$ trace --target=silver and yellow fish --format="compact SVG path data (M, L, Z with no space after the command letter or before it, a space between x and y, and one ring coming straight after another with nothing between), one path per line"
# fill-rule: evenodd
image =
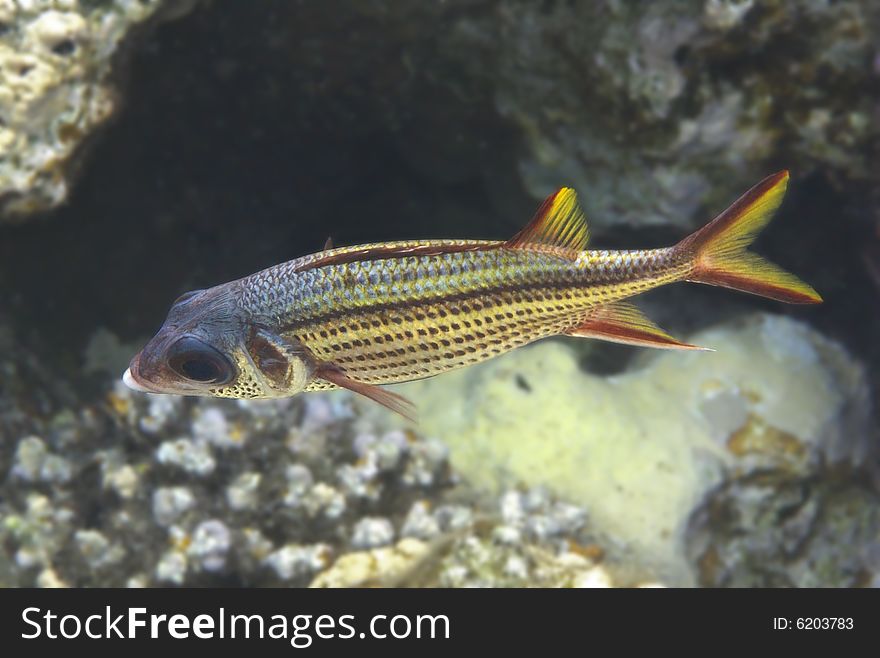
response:
M564 187L548 198L528 225L508 241L462 240L402 241L329 249L275 266L235 281L185 294L174 303L160 331L131 362L123 380L132 388L149 392L253 399L291 396L299 392L343 388L353 390L411 418L412 410L407 400L379 385L420 379L484 361L544 337L563 334L662 348L700 349L669 336L624 299L667 283L689 281L727 287L790 303L818 303L822 299L810 286L746 249L780 205L789 176L782 171L761 181L709 224L670 248L628 251L587 250L588 227L573 190Z

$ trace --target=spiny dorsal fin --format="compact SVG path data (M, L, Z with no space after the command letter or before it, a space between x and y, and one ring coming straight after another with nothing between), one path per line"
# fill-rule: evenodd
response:
M520 231L504 244L510 248L538 248L542 247L568 251L580 251L586 248L589 237L589 231L585 216L578 203L575 191L570 188L561 188L543 202L532 220Z
M327 251L333 249L334 245L333 241L332 236L328 236L325 242L323 249L323 251Z
M592 312L588 318L578 326L566 331L568 335L585 337L627 344L658 348L713 351L708 348L704 348L679 341L667 333L648 318L636 307L626 302L617 302L602 306Z

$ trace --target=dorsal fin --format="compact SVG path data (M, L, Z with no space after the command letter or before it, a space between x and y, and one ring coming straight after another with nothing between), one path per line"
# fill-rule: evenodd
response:
M570 251L580 251L586 248L589 236L589 231L585 216L578 203L575 191L570 188L561 188L544 201L531 221L504 245L509 248L531 248L542 247Z
M327 251L333 249L334 247L334 243L332 237L333 236L328 236L323 247L323 251Z

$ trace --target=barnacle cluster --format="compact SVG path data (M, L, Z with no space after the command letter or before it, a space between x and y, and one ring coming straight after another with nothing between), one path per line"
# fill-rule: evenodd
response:
M8 557L14 575L4 578L4 584L33 584L41 579L71 585L221 582L232 577L243 583L304 583L346 550L386 546L405 534L411 508L436 500L453 481L443 445L410 432L393 431L377 434L358 421L345 394L265 403L197 401L134 394L119 383L98 407L31 425L42 434L19 436L1 445L10 469L5 480L0 533L14 548ZM88 521L90 499L100 506L99 516ZM454 518L454 512L433 511L435 518ZM424 536L423 524L410 521L408 525ZM82 423L83 412L91 417L94 423Z
M99 404L69 404L61 386L48 382L40 412L20 413L30 394L28 385L0 390L0 470L0 584L44 586L202 584L349 586L597 586L663 584L863 584L876 581L877 494L850 475L872 463L863 372L841 348L799 324L776 317L760 316L694 337L705 344L724 346L712 362L687 355L661 356L611 380L579 371L570 348L546 343L474 369L407 387L424 412L419 430L400 425L396 418L343 392L306 394L286 400L253 402L142 395L115 383ZM22 383L40 380L39 362L17 345L4 353L3 369ZM643 414L627 413L635 403Z
M645 3L501 1L299 3L265 0L266 11L225 0L0 0L0 486L0 585L291 585L596 586L662 583L672 585L877 585L880 565L875 402L877 297L856 253L875 266L878 145L878 4L867 0L701 0ZM795 319L763 315L746 318L735 296L664 296L650 315L683 337L688 327L710 328L690 340L719 348L715 354L639 355L625 372L599 374L585 369L604 348L549 341L477 367L406 387L423 420L417 430L340 392L253 403L140 395L114 383L133 351L125 342L148 331L177 291L222 280L316 249L329 231L356 240L415 237L507 237L523 224L536 199L563 184L578 188L598 245L652 226L680 236L767 172L791 167L793 184L778 226L759 248L816 285L830 303ZM6 226L68 201L73 179L82 168L82 198L26 228ZM91 139L115 112L121 129L104 141ZM116 289L139 294L92 294L112 272Z

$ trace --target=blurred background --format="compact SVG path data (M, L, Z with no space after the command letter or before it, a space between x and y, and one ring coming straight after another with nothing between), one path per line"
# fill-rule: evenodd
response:
M880 7L867 0L510 1L486 0L404 1L0 0L0 586L226 585L599 586L870 586L880 584L876 392L880 355ZM673 285L637 301L666 330L717 350L716 354L667 354L572 339L548 340L471 369L396 388L419 404L422 423L414 427L340 391L260 404L150 396L128 392L118 381L129 360L160 325L172 301L184 291L218 284L321 248L329 234L337 245L411 238L506 238L519 230L545 196L564 184L577 189L599 249L670 245L711 218L762 177L785 167L793 173L785 203L755 249L813 285L826 299L820 307L793 307L708 287Z

